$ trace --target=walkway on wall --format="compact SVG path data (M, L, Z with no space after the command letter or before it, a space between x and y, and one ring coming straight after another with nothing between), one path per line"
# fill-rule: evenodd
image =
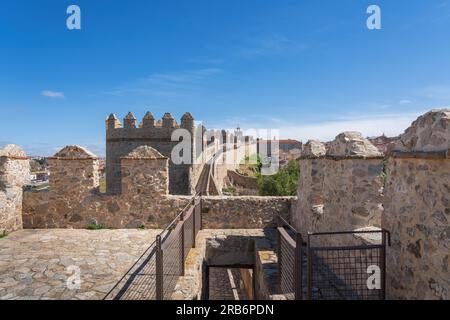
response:
M239 268L214 267L210 267L208 271L207 284L208 296L208 300L252 300L248 293L247 293L243 284L243 279L242 270Z
M383 230L317 233L307 235L305 239L286 221L279 217L277 258L278 288L273 294L279 294L290 300L377 300L385 298L386 264L386 247L390 242L388 232ZM201 204L201 197L197 195L164 231L159 234L151 245L107 295L104 299L121 300L171 300L177 283L185 274L185 263L189 250L196 247L196 237L201 228L202 221ZM342 241L342 237L353 240L357 237L376 234L380 236L380 243L371 243ZM235 296L242 297L234 280L230 285L231 291ZM220 294L213 291L214 296L220 299ZM324 241L325 238L331 239L331 245ZM370 279L372 275L379 278ZM233 279L237 279L234 274Z
M203 195L207 195L209 194L208 189L208 182L211 169L211 167L209 164L205 164L202 171L196 186L196 193Z
M106 300L170 300L174 289L179 278L184 275L185 260L190 249L196 246L196 237L201 227L201 200L199 196L195 196L173 221L157 236L155 240L104 298Z
M211 195L220 195L220 192L217 186L217 182L215 180L215 169L216 163L220 156L221 152L216 153L208 162L204 164L201 174L197 183L196 189L196 193L202 195L206 196Z

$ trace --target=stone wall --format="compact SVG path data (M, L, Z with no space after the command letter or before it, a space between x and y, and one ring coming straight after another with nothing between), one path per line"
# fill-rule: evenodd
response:
M202 197L202 217L203 227L207 229L249 229L273 227L276 226L276 216L280 215L287 219L290 219L291 204L297 199L294 197L269 197L247 196L231 197L233 196L209 196L207 197Z
M54 197L60 199L64 199L69 202L78 202L80 198L89 193L95 188L99 187L99 167L98 158L92 153L83 147L77 146L67 146L61 150L52 157L48 159L49 170L51 174L49 181L49 187Z
M122 186L122 191L124 194L133 195L136 197L147 196L151 198L159 198L169 194L169 180L168 159L152 148L147 146L142 146L137 148L126 156L121 158Z
M382 226L391 232L392 245L387 251L387 293L389 298L412 299L450 299L450 137L450 109L432 111L420 117L412 124L392 147L386 166L387 179L384 204L385 212L382 221Z
M257 153L257 146L255 142L251 139L242 143L228 143L222 146L222 153L218 156L213 168L213 174L217 183L217 186L220 192L224 186L225 179L227 178L229 171L234 171L239 168L240 163L246 158L244 157L249 157ZM222 132L224 141L231 141L235 138L225 135L227 134L223 133Z
M98 161L95 155L78 146L69 146L59 152L49 160L50 166L50 186L48 191L36 192L25 192L23 203L23 218L24 228L85 228L92 223L100 224L107 228L136 228L144 226L148 228L161 228L166 226L186 205L191 197L185 196L168 196L168 159L151 147L143 146L137 148L121 159L122 166L121 171L123 175L121 194L101 194L98 189Z
M161 120L155 120L154 116L148 111L138 126L135 116L130 111L123 121L123 125L113 113L106 119L106 182L108 194L121 194L121 158L140 146L150 146L169 159L169 193L175 195L193 195L203 168L204 164L208 160L222 148L221 133L213 130L207 131L203 125L195 125L193 116L188 112L183 115L179 125L170 113L166 113ZM250 152L256 153L256 146L251 137L245 137L244 143L235 140L235 135L227 133L222 137L229 149L225 150L227 161L234 159L236 161L218 165L214 176L218 178L220 192L222 185L222 181L226 174L226 169L235 169L244 155ZM187 164L176 164L171 161L171 154L173 149L180 141L172 141L172 135L178 129L185 129L191 134L191 161Z
M121 194L101 194L98 189L98 158L83 147L70 146L63 149L50 159L50 186L48 191L34 192L25 192L24 197L23 222L25 228L86 228L89 224L96 223L108 228L136 228L144 226L148 228L164 228L186 205L192 197L169 195L169 160L156 150L148 146L140 146L121 159ZM205 228L261 228L274 225L274 215L281 214L288 218L293 197L204 197L203 204L204 209L203 222Z
M0 234L11 232L22 228L22 188L29 178L30 174L30 168L29 161L24 151L19 147L12 145L7 145L4 149L0 149Z
M346 132L339 135L328 145L330 149L326 150L325 145L317 141L310 141L304 146L300 163L300 174L298 192L298 200L294 209L292 218L294 226L303 234L311 232L347 231L370 226L380 226L381 222L383 186L382 163L382 156L372 144L359 133L355 132Z
M240 186L244 188L253 189L258 189L257 180L255 177L245 176L234 171L228 170L227 175L233 185L236 185Z

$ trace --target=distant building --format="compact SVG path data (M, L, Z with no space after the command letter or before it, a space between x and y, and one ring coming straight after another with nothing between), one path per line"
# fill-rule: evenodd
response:
M35 171L37 172L32 172L30 175L30 181L34 182L39 181L48 181L49 177L49 172L47 171Z
M44 172L39 172L35 173L36 177L36 180L41 181L47 181L49 178L49 173L46 171L42 171Z
M279 152L279 159L280 165L286 164L289 160L293 160L299 158L301 153L302 146L302 142L297 140L288 139L284 140L258 140L258 154L266 148L267 148L267 156L272 157L272 146L278 144ZM262 147L260 146L265 145Z

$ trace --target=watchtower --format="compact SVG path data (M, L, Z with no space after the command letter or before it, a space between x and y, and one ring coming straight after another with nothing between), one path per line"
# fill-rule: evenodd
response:
M114 113L106 119L106 180L107 192L116 194L121 192L121 158L125 156L133 150L141 146L149 146L155 149L164 156L170 159L173 147L180 141L172 141L171 137L173 132L178 129L185 129L189 131L192 137L197 133L193 116L189 113L185 113L182 117L179 125L170 113L165 113L161 120L156 120L151 112L147 112L138 127L135 116L130 111L123 120L123 126ZM169 193L177 195L190 195L195 186L191 186L195 183L192 172L193 168L193 164L175 164L169 160ZM191 150L196 150L196 144L205 140L203 137L200 139L192 139L193 146ZM199 146L201 150L204 146Z

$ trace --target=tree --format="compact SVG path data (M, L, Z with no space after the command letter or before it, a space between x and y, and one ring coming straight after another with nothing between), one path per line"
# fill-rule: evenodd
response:
M291 160L286 167L279 170L276 174L268 176L264 176L259 173L257 177L258 188L260 196L295 196L297 193L298 182L299 176L299 163L295 160Z

